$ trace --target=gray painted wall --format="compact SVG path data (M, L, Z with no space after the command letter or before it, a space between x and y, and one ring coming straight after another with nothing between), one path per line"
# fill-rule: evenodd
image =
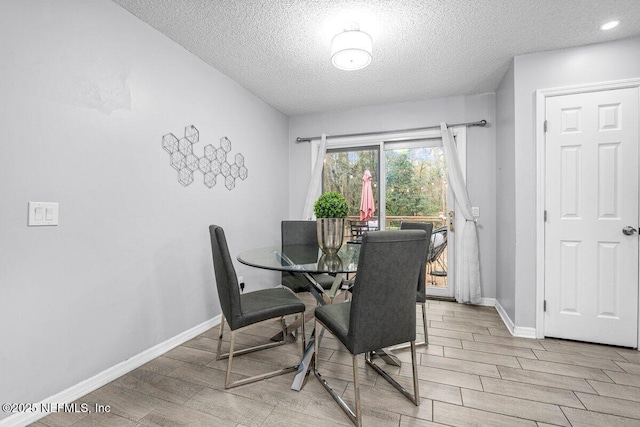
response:
M454 123L486 119L490 124L484 128L469 128L467 135L467 182L472 205L480 207L481 215L478 226L481 259L482 297L495 298L496 293L495 258L496 197L495 186L495 94L483 94L482 95L464 96L427 100L415 102L374 106L327 113L296 116L290 118L289 134L290 146L290 197L289 214L291 218L300 218L310 176L310 143L295 144L295 138L299 136L317 136L324 132L328 134L340 134L401 129L436 125L443 121Z
M515 318L515 232L516 219L515 214L515 152L514 67L512 62L501 83L496 93L496 227L496 298L511 320Z
M0 122L5 133L0 153L0 402L37 402L63 390L219 314L207 226L215 222L226 228L231 252L279 243L279 221L288 214L288 118L109 0L33 1L0 2L0 94ZM201 141L194 148L201 156L204 145L226 136L233 142L231 154L243 153L250 175L230 192L219 183L211 190L203 185L201 173L190 187L181 187L161 145L161 136L172 131L178 137L189 123L200 129ZM27 201L60 202L60 226L27 228ZM248 289L277 285L279 275L241 267Z
M536 90L541 89L640 77L640 38L632 38L619 41L514 57L515 95L515 242L516 246L515 271L515 324L522 327L535 327L536 255L536 234L535 219L536 197L536 150L534 130L534 98ZM509 270L510 266L500 260L497 268ZM500 122L511 120L501 116ZM500 271L497 276L502 277L505 271Z

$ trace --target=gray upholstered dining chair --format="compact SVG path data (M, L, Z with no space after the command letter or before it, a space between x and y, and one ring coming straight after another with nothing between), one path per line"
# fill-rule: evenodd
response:
M355 399L355 413L335 392L319 372L319 359L314 357L314 373L321 383L345 412L352 422L358 426L362 425L362 414L360 402L357 355L364 353L366 364L370 366L417 406L420 402L417 373L415 343L416 335L416 285L420 272L423 267L428 244L426 232L421 230L370 232L366 233L363 238L351 301L320 306L315 309L316 321L314 335L315 354L318 354L318 339L321 325L338 339L352 355ZM386 347L394 346L406 342L411 342L414 391L412 395L383 370L371 360L371 352Z
M424 342L417 342L416 345L423 345L428 346L428 333L426 311L426 269L428 257L428 251L427 251L419 277L417 286L416 303L421 306L422 312L422 317L424 332ZM427 234L427 239L430 243L433 227L433 223L415 222L409 222L403 221L400 226L400 230L406 230L419 229L424 230Z
M236 356L285 344L286 330L284 316L291 315L302 315L302 354L306 346L304 327L304 316L305 306L290 290L283 288L271 288L240 294L236 273L229 252L224 232L220 226L212 225L209 228L217 289L223 314L221 319L217 350L217 360L228 359L225 381L225 388L230 388L294 371L297 369L297 365L263 374L241 379L234 382L230 382L233 357ZM283 334L283 340L234 351L235 334L240 330L257 323L276 318L280 318ZM221 349L225 319L231 331L230 347L228 353L222 354Z
M300 220L283 220L281 223L281 237L282 245L318 245L317 234L317 225L316 221ZM299 273L287 272L282 272L282 284L296 293L308 291L310 282L305 276ZM311 274L310 276L315 280L318 285L324 289L331 289L335 278L328 274ZM296 259L296 263L310 263L317 262L318 256L318 250L309 254L310 260ZM299 252L298 256L302 257L307 256Z

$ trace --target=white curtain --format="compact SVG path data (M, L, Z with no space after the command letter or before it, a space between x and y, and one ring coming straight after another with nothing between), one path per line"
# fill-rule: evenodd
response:
M314 213L313 206L315 202L321 194L322 176L325 155L326 153L326 134L322 134L318 148L316 160L313 168L302 215L302 220L309 220L313 219Z
M456 240L455 266L456 298L458 302L477 304L481 303L481 285L479 259L479 249L475 219L472 214L471 204L464 179L452 130L443 122L441 128L444 151L448 169L449 183L453 192L459 209L456 213L462 215L465 220L462 230L457 231L463 234L461 238Z

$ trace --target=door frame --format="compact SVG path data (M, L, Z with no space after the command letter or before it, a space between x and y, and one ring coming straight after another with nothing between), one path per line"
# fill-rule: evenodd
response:
M536 145L536 178L537 182L536 199L536 322L535 336L539 339L544 338L544 301L545 285L544 281L545 273L545 223L544 218L546 190L545 185L545 173L546 169L545 160L546 153L545 148L546 137L544 127L544 123L546 119L546 98L550 97L611 90L629 88L634 88L640 91L640 78L629 79L559 87L536 90L535 95L535 120L534 129ZM636 345L640 352L640 316L638 316L638 335ZM640 297L637 305L640 310Z

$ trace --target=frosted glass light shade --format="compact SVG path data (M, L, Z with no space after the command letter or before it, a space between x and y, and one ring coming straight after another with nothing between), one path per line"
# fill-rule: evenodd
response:
M610 30L618 26L620 22L619 20L615 20L604 23L600 28L601 30L606 31Z
M357 30L347 30L335 36L332 41L332 47L331 51L332 63L336 68L349 71L354 70L358 70L364 68L370 64L372 59L372 40L369 34Z

